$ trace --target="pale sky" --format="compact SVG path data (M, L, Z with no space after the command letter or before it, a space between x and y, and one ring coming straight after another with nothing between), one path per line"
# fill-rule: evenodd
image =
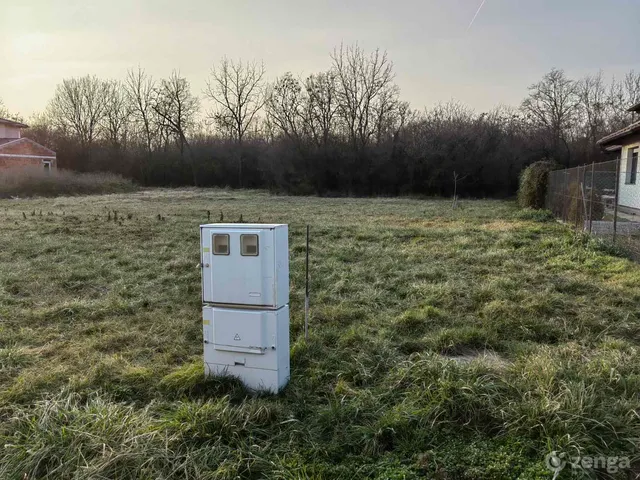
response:
M394 64L402 98L418 109L455 98L480 111L501 104L519 105L529 86L553 67L563 68L573 78L602 69L607 77L620 76L631 69L640 70L640 0L487 0L471 28L467 28L482 0L171 0L0 0L0 97L11 111L27 116L44 109L61 79L93 73L102 78L123 78L128 68L140 65L156 77L167 76L176 68L191 81L193 92L201 96L210 67L224 55L236 59L264 61L270 79L288 71L304 76L330 67L330 53L338 44L358 42L364 49L385 48Z

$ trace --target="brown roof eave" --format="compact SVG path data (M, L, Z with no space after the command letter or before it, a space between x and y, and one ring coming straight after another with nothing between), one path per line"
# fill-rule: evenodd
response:
M602 148L607 152L614 152L622 150L622 145L615 145L615 144Z
M640 131L640 120L624 128L606 136L596 142L596 144L602 146L606 146L612 142L624 137L635 133Z
M636 112L640 113L640 101L632 106L626 111L630 112Z
M1 118L0 119L0 124L8 125L13 127L20 128L30 128L25 124L21 122L17 122L9 119Z

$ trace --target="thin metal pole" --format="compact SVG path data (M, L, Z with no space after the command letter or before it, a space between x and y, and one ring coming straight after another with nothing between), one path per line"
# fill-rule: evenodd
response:
M563 203L562 218L563 222L567 222L567 203L570 202L570 193L568 187L568 169L565 169L564 173L563 192Z
M581 211L583 215L581 229L584 233L585 227L585 222L587 221L588 217L587 202L584 187L585 182L586 178L585 179L586 173L586 166L583 175L583 180L580 184L581 200L582 207Z
M592 233L593 211L593 204L595 185L595 179L594 175L595 171L595 162L592 162L591 171L591 187L589 205L589 224L588 231L590 235Z
M581 177L580 188L582 209L581 210L583 215L582 222L580 226L581 231L584 232L585 230L585 223L588 218L588 211L586 195L585 191L586 179L586 171L587 167L586 164L583 166L582 179Z
M307 224L306 233L306 274L305 297L305 319L304 330L305 340L308 339L309 313L309 246L310 228Z
M616 161L616 180L615 185L614 204L614 208L613 231L613 242L615 243L616 239L617 227L617 214L619 197L620 169L622 158L621 158Z
M579 199L577 195L581 192L576 192L575 203L575 230L578 231L578 227L582 208L581 207L580 203L582 203L581 200L582 196ZM577 171L576 180L577 180L576 184L579 188L580 186L580 166L577 167Z

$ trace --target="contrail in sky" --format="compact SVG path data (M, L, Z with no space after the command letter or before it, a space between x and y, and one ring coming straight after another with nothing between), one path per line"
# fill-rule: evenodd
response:
M471 21L468 27L468 29L470 29L477 17L480 12L486 1L487 0L482 0L482 1L477 11Z

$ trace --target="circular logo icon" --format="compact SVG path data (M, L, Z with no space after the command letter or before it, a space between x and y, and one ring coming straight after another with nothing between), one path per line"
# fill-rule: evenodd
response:
M545 459L545 463L548 469L554 472L559 472L566 466L566 461L559 455L554 451L553 451L546 455Z

